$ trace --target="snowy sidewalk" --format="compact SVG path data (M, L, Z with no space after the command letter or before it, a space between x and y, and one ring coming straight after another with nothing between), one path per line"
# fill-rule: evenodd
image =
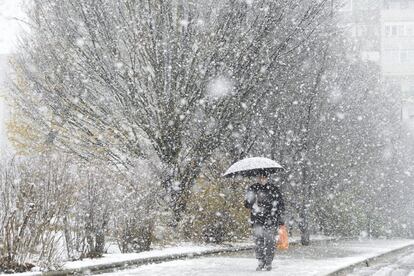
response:
M339 273L334 275L346 275L347 271L338 272L340 270L345 268L394 250L409 246L414 246L414 241L410 240L367 240L365 241L341 241L321 243L317 243L307 247L295 245L290 248L287 252L278 253L273 263L274 270L266 273L270 275L328 275L335 272ZM134 269L105 274L106 275L167 275L171 276L192 275L203 276L220 275L224 276L229 275L235 275L239 276L250 275L257 275L255 268L257 264L252 252L240 252L221 256L216 256L185 260L178 260L156 264L144 265Z
M14 274L12 275L27 276L50 275L62 275L79 274L92 273L98 271L118 269L124 268L128 266L135 265L135 266L174 260L181 259L185 259L216 254L223 254L227 253L251 250L253 249L253 244L249 242L239 243L217 245L201 245L185 244L172 247L151 250L146 252L122 254L122 253L105 254L102 258L90 259L85 259L77 261L67 262L60 271L51 271L46 273L32 272ZM333 239L323 236L313 236L312 239L313 242L331 240ZM299 239L294 237L289 239L292 244L298 243Z
M197 274L197 276L209 275L256 275L255 268L257 264L252 250L253 246L251 243L239 243L230 245L184 245L168 248L159 249L141 253L123 254L106 254L103 258L69 262L65 264L62 271L53 271L46 273L32 272L13 275L57 275L88 274L96 272L115 271L104 275L167 275L176 276ZM326 275L339 271L336 275L345 275L350 270L341 270L343 269L376 257L394 250L409 246L414 246L414 240L396 240L330 241L325 237L313 237L311 246L305 247L299 245L296 239L291 239L291 244L289 250L285 252L278 252L273 263L274 269L269 275ZM129 266L136 267L128 270L120 270ZM196 259L193 257L201 257Z

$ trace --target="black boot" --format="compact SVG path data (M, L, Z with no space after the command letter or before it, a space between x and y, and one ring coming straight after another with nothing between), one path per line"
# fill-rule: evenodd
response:
M256 271L260 271L264 269L265 265L265 262L261 260L259 260L259 263L257 269L256 267Z

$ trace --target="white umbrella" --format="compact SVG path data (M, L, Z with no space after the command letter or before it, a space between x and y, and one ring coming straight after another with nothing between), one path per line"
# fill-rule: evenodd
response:
M225 177L230 177L238 175L247 176L252 176L262 174L270 174L285 170L282 166L273 160L267 158L261 157L253 157L251 158L247 158L239 161L230 166L227 171L222 175Z

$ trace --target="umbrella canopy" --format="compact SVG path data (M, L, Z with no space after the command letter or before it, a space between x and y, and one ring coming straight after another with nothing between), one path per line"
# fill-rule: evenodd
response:
M282 166L276 162L270 159L262 157L254 157L250 158L247 158L239 161L230 166L228 170L222 175L225 177L230 177L238 175L245 176L250 176L263 175L275 173L284 170Z

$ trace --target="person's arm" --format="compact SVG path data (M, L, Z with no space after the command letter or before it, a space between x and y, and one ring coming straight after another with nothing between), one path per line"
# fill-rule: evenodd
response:
M251 185L247 190L245 196L244 206L249 209L252 209L254 204L256 200L256 195Z

